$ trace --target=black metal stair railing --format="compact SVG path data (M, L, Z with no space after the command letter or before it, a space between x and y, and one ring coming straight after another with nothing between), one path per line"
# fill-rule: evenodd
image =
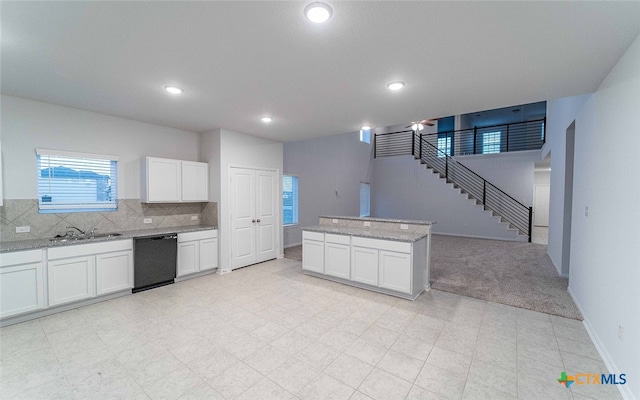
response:
M531 239L531 228L532 208L521 203L496 186L426 141L423 137L417 136L420 143L418 159L443 177L447 181L455 185L485 207L501 217Z
M517 229L531 241L532 215L532 207L528 207L515 199L496 186L451 157L428 140L429 135L418 135L412 130L374 135L374 157L381 157L403 155L412 155L422 163L436 172L448 182L453 184L467 194L486 209L490 210Z

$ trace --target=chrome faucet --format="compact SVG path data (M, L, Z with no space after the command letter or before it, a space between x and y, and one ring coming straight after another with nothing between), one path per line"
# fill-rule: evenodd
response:
M67 226L68 231L69 230L74 229L80 233L81 235L85 235L85 232L74 226ZM75 235L75 233L72 234Z

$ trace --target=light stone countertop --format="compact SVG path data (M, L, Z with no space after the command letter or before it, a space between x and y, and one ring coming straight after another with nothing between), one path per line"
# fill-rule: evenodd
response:
M302 228L303 231L308 231L333 234L346 235L377 239L407 242L416 242L428 236L426 233L418 233L404 232L385 230L350 227L340 227L318 226L311 226Z
M361 221L383 222L398 223L404 224L427 225L433 225L437 223L434 221L411 220L393 219L380 218L370 217L365 217L343 216L325 216L323 215L318 218L337 219L341 219Z
M140 237L160 235L174 233L181 233L217 229L218 226L196 225L186 226L148 229L142 230L125 231L117 232L122 234L121 236L93 238L87 239L68 241L51 241L50 238L15 241L0 242L0 253L47 248L63 246L68 246L109 241L136 238Z

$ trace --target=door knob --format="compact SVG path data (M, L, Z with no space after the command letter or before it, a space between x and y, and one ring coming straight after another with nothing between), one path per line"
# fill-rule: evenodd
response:
M257 219L257 221L259 224L261 220L259 219Z
M252 223L256 223L256 220L254 219L253 218Z

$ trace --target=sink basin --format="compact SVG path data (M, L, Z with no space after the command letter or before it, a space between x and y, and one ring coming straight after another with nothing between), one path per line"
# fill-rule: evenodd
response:
M55 238L50 238L49 241L54 242L71 242L86 239L83 237L53 237Z
M122 234L120 233L102 233L98 234L95 234L88 237L89 238L110 238L122 236Z
M101 233L97 234L86 236L88 235L70 236L63 236L51 238L48 241L61 243L67 242L71 242L90 239L97 239L112 238L122 236L122 233Z

